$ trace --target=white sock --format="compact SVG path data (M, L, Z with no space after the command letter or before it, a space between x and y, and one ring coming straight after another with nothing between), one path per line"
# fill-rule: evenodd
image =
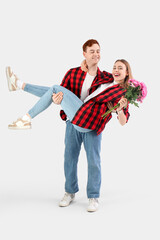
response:
M24 82L22 82L22 81L18 79L16 83L16 84L19 89L23 89L22 88Z
M31 119L26 113L22 118L22 120L27 121L29 121L30 123Z

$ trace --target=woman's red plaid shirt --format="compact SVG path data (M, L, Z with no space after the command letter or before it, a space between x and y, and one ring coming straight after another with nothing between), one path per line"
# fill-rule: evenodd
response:
M113 105L117 104L121 97L125 95L125 93L124 89L117 84L108 88L99 94L82 105L82 106L77 112L75 116L72 121L72 123L84 128L95 130L96 130L98 136L102 131L103 131L107 122L112 118L112 114L110 113L104 120L101 116L108 110L107 106L107 102L110 101L114 104ZM63 82L62 80L61 86L62 86L68 89L78 96L80 99L83 82L86 76L86 72L82 71L80 66L69 70L64 77ZM113 79L112 74L109 73L104 71L102 72L98 69L97 74L95 78L92 83L89 93L90 94L96 90L102 83L109 83L113 82ZM130 115L128 111L128 106L127 104L127 108L123 109L125 116L126 114L127 122ZM60 113L62 119L66 121L67 118L63 110L61 110Z

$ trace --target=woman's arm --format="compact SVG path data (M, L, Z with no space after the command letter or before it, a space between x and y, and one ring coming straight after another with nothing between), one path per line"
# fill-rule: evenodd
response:
M118 113L118 118L119 122L122 126L126 124L127 120L126 115L125 115L123 110L122 109L122 108L127 106L127 99L123 97L122 97L119 102L120 106L116 109L117 115Z
M119 110L121 111L117 111L118 117L119 122L122 126L126 124L127 120L127 119L123 111L124 110Z
M122 97L119 102L120 103L120 107L115 110L111 111L118 114L118 118L119 122L122 126L126 124L127 120L127 118L123 110L122 109L122 108L127 106L127 99L123 97ZM114 105L110 102L108 102L107 105L110 110L113 106Z

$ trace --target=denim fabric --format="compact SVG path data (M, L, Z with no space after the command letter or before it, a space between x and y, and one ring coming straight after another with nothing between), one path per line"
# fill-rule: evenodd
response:
M65 179L66 177L65 188L66 192L75 193L79 190L78 185L77 171L77 167L79 155L81 148L83 142L86 153L88 164L88 173L87 194L88 198L98 198L100 194L101 178L101 167L100 156L101 140L102 134L97 136L95 131L85 132L79 132L84 129L74 125L69 121L66 122L65 147L65 152L64 156L65 160L64 163ZM28 92L41 98L39 102L29 112L32 114L32 118L44 110L52 103L51 98L54 91L57 92L62 91L62 87L56 90L51 87L46 87L28 84L25 85L24 91ZM76 106L72 105L75 102L71 96L75 96L72 92L69 98L66 94L68 102L66 100L66 104L68 104L70 104L66 107L73 106L70 108L63 111L68 112L68 116L72 119L75 113L78 109L83 103L80 99L76 97L77 104ZM63 108L65 108L65 100L65 93L63 99ZM45 104L42 100L44 96ZM74 128L77 127L77 130Z
M92 131L87 133L83 133L76 130L70 122L71 121L66 122L65 147L64 159L65 158L64 164L65 178L66 178L65 185L65 191L71 193L76 193L79 189L78 185L77 170L78 159L82 143L84 144L84 147L86 152L88 164L88 173L87 194L88 198L98 198L100 194L101 178L101 163L100 156L101 142L102 134L101 134L97 136L95 131Z
M33 118L35 117L39 114L46 109L53 103L52 98L53 93L63 92L63 99L61 103L61 106L64 111L70 120L72 120L75 115L75 114L79 108L83 105L83 102L73 93L67 89L61 86L57 85L55 85L49 88L49 87L38 86L29 84L26 84L24 91L25 91L40 97L40 99L28 112L32 119ZM79 126L74 125L75 128L79 131L83 132L87 132L92 131L92 130L79 127Z
M39 97L41 97L51 88L49 87L36 85L30 84L27 83L24 88L24 92L25 91Z

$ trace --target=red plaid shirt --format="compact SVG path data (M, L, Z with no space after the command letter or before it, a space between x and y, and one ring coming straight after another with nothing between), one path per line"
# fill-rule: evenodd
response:
M85 103L82 106L77 112L75 116L72 121L72 123L84 128L95 130L96 130L97 134L97 135L101 133L102 132L104 128L106 123L111 119L112 115L110 114L104 119L100 116L103 114L108 110L106 103L109 101L112 101L114 105L116 104L125 93L125 92L119 85L115 85L113 86L108 88L101 93L96 96ZM71 91L75 94L80 98L83 83L86 76L86 72L82 71L80 66L79 68L74 68L69 70L64 77L63 82L62 80L61 86L65 87ZM102 83L109 83L113 82L113 79L112 74L109 73L104 71L102 72L98 69L97 74L95 78L92 83L89 93L90 94L96 90ZM60 114L62 119L65 120L67 118L63 110L61 110ZM126 116L128 122L129 115L128 111L128 107L124 110L123 110Z

